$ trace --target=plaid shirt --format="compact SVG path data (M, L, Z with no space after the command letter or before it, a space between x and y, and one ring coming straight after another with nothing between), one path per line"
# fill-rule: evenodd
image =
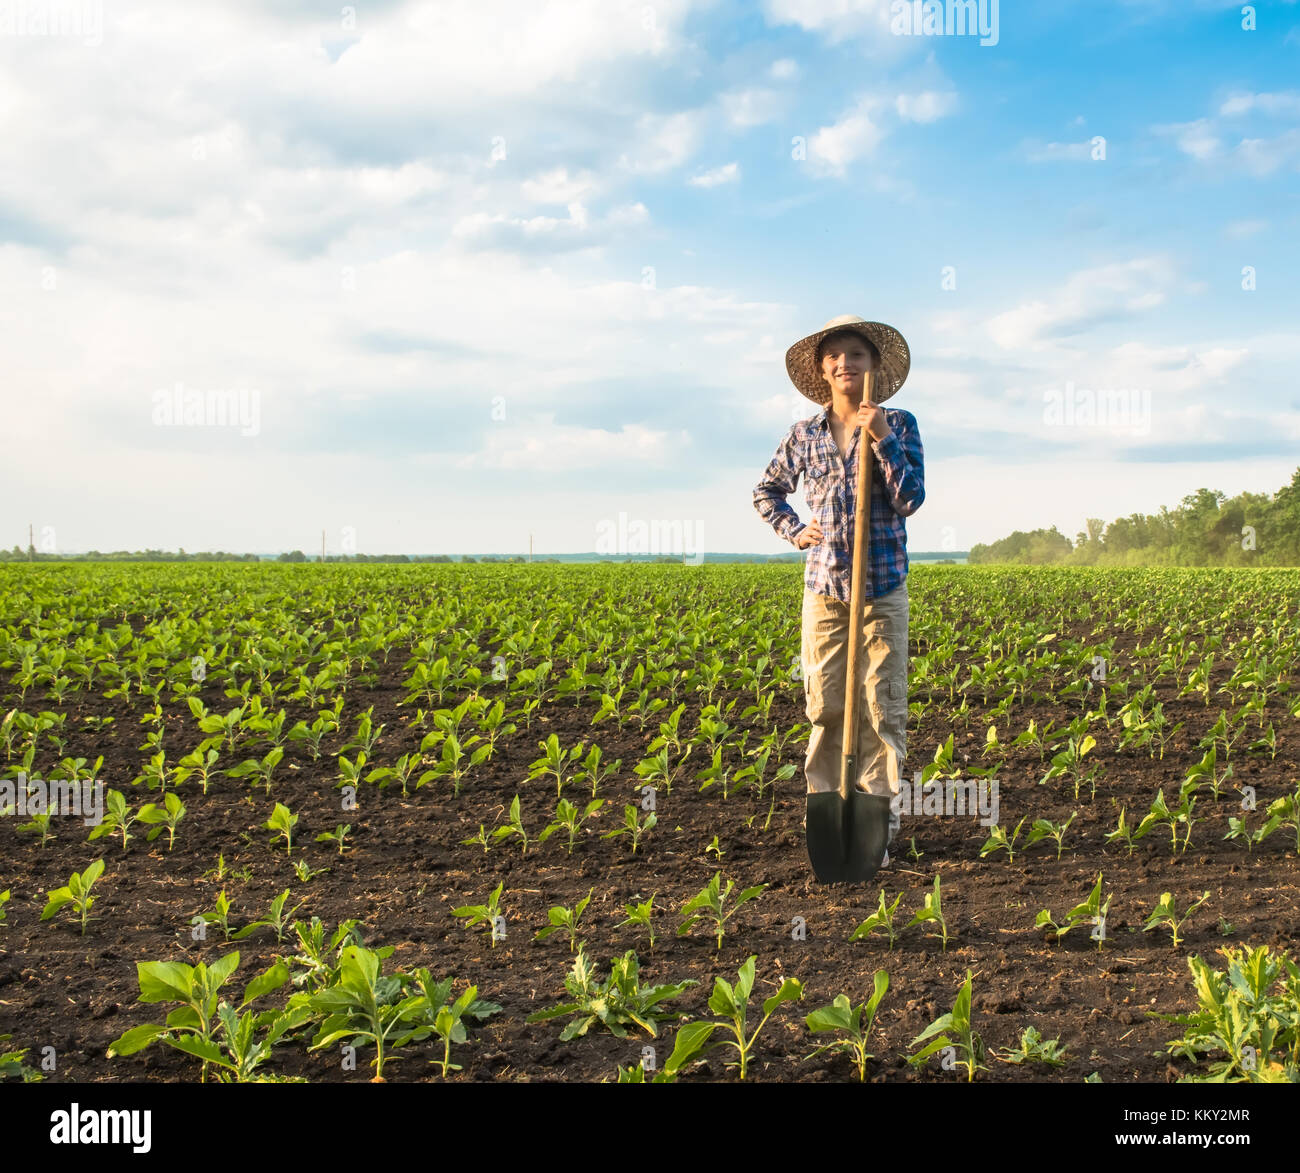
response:
M793 424L752 494L755 508L779 535L793 544L805 527L785 498L796 489L801 472L806 478L804 495L823 532L823 541L808 548L804 584L812 592L850 603L856 500L859 427L851 435L847 458L842 458L831 431L827 407L820 414ZM900 586L908 571L905 520L924 502L923 451L915 418L909 411L881 406L892 433L871 446L874 454L870 528L871 537L864 597L874 599Z

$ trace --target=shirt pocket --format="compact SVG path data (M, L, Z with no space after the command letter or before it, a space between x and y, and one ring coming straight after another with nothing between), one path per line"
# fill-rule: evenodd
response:
M829 460L823 457L814 457L804 468L804 494L810 509L820 522L825 531L834 520L831 515L836 489L835 471Z

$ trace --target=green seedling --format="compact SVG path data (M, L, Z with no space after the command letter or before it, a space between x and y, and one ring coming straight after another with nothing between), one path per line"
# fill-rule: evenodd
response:
M0 893L0 925L6 924L7 916L7 911L5 906L9 903L11 896L11 890L6 890Z
M1098 878L1087 899L1069 911L1063 923L1058 925L1052 918L1050 909L1041 909L1035 920L1035 928L1047 928L1054 936L1054 940L1059 942L1067 932L1076 927L1088 924L1094 926L1090 936L1095 940L1100 951L1106 938L1106 920L1112 896L1108 895L1104 904L1101 903L1102 873L1099 872Z
M480 824L477 834L468 837L459 841L463 845L469 845L480 844L486 854L490 847L491 837L487 831L484 824Z
M1182 848L1184 852L1190 841L1190 836L1195 820L1193 812L1197 800L1194 794L1183 794L1181 805L1172 809L1165 801L1161 787L1148 813L1143 818L1133 836L1134 840L1143 838L1150 830L1161 824L1167 824L1171 832L1171 853L1178 849L1178 828L1180 823L1186 827Z
M665 1073L675 1073L719 1046L733 1047L739 1054L739 1077L743 1082L746 1077L749 1059L762 1028L776 1009L786 1003L800 1000L803 995L802 983L797 978L785 978L777 992L763 1003L763 1017L751 1034L747 1028L748 1005L754 982L756 956L752 954L738 970L738 980L734 988L721 977L716 978L714 990L709 1000L708 1007L723 1018L719 1021L686 1023L678 1029L673 1051L664 1067ZM715 1031L730 1036L718 1042L710 1042Z
M17 1050L5 1051L0 1048L0 1081L9 1080L16 1080L24 1083L39 1082L43 1080L43 1073L37 1068L31 1066L24 1061L29 1048L22 1048ZM11 1042L12 1034L0 1034L0 1044Z
M286 845L286 855L290 854L293 830L300 816L291 813L288 807L281 803L277 802L271 815L265 823L261 825L262 829L272 831L272 846L279 839L283 839Z
M1180 943L1179 930L1195 911L1209 899L1211 893L1207 890L1200 899L1190 906L1181 917L1177 915L1172 895L1168 892L1163 893L1158 904L1148 918L1143 931L1150 931L1163 923L1171 928L1173 948L1177 949Z
M700 781L699 791L703 791L716 784L721 786L724 801L728 796L728 788L732 773L732 766L724 765L722 759L722 746L713 749L711 765L702 770L695 775L696 780Z
M486 904L479 906L463 906L452 910L452 915L465 920L467 929L481 923L486 924L491 935L491 946L494 947L499 937L504 937L504 918L500 913L500 898L503 892L504 882L503 880L491 894Z
M657 893L652 893L651 897L639 904L630 902L623 906L629 916L616 927L622 927L626 925L644 925L649 933L649 942L651 950L653 949L655 937L652 919L654 898Z
M1226 971L1216 971L1197 955L1187 959L1200 1005L1192 1013L1172 1016L1149 1011L1150 1016L1185 1027L1183 1037L1167 1043L1168 1052L1195 1062L1216 1055L1206 1075L1189 1075L1179 1082L1213 1083L1240 1082L1292 1084L1300 1081L1300 1030L1295 1011L1300 991L1300 968L1284 952L1276 953L1264 944L1253 949L1226 947L1217 950L1227 961Z
M631 839L633 855L637 850L641 840L657 823L657 814L651 810L642 821L640 808L633 804L626 804L624 810L624 820L622 825L602 834L602 838L611 838L627 834Z
M890 985L886 970L878 969L873 976L874 993L866 1002L854 1007L846 994L838 994L832 1004L813 1012L804 1019L809 1030L815 1034L830 1031L844 1032L848 1037L821 1046L805 1058L805 1062L827 1052L846 1051L851 1057L861 1082L865 1082L866 1061L875 1057L866 1048L880 1002Z
M1233 767L1230 763L1221 771L1217 770L1217 747L1212 746L1205 753L1200 761L1189 768L1179 792L1183 796L1194 793L1203 784L1208 784L1211 788L1215 801L1218 802L1223 784L1233 775Z
M522 822L519 796L515 795L511 802L508 821L493 831L491 836L495 839L503 839L517 835L521 841L521 854L526 854L529 838Z
M689 750L675 763L671 761L667 748L661 748L657 752L650 754L634 767L634 771L642 780L641 787L652 786L658 790L661 786L665 795L670 795L673 782L677 779L679 772L689 756Z
M720 861L725 852L721 849L718 836L714 835L711 842L705 849L704 854L714 853L716 861Z
M1046 819L1036 819L1032 825L1026 841L1027 848L1042 840L1049 839L1055 841L1057 845L1057 857L1059 861L1063 848L1063 837L1079 812L1075 811L1062 823L1058 824Z
M892 904L886 905L885 892L883 888L879 892L877 909L853 931L849 939L850 941L868 939L873 932L880 928L884 928L888 935L889 941L888 947L891 952L898 935L894 927L894 917L902 896L901 891Z
M416 784L416 790L435 778L450 778L453 786L453 795L458 798L461 786L470 771L492 755L492 747L486 743L466 752L476 742L481 740L476 734L463 741L455 734L449 732L442 741L440 761L434 768L422 774Z
M90 911L98 897L91 894L91 888L104 872L104 859L93 861L82 873L72 872L67 885L47 892L48 901L39 920L44 921L51 918L63 907L70 904L80 917L81 935L85 935Z
M594 800L601 784L616 775L621 765L621 758L609 764L602 764L602 751L599 746L593 745L582 762L580 767L573 776L573 783L591 782L591 795Z
M196 914L206 924L217 924L222 930L225 941L230 941L233 932L229 923L229 915L231 904L223 888L216 898L213 910Z
M573 909L560 906L551 907L548 911L549 927L538 931L535 935L535 939L543 939L560 930L567 930L569 934L571 953L576 949L576 938L579 920L592 898L593 888L586 897L579 900Z
M1096 786L1095 779L1100 767L1095 765L1085 773L1083 766L1083 759L1097 744L1096 740L1091 734L1069 737L1066 748L1053 756L1050 767L1040 782L1045 783L1061 776L1067 776L1074 782L1074 797L1077 802L1081 784L1085 781L1091 782L1094 797Z
M621 957L612 960L610 975L602 982L596 970L589 962L584 949L580 949L564 985L572 1000L529 1016L525 1021L533 1023L564 1016L574 1016L561 1033L562 1042L583 1036L598 1022L618 1038L625 1038L630 1028L639 1027L655 1038L659 1023L682 1017L681 1012L669 1012L660 1005L697 983L693 979L678 983L643 987L639 983L639 963L635 952L630 950Z
M371 771L366 777L367 783L377 783L381 790L386 789L395 779L400 783L403 798L408 797L412 776L419 764L419 754L404 753L397 759L392 767L379 767Z
M585 741L567 750L561 749L557 734L551 733L546 740L538 743L543 752L542 756L531 763L529 778L555 776L557 783L557 799L561 797L563 786L574 779L566 777L571 763L581 758L586 749Z
M538 841L543 842L556 832L562 830L567 833L567 850L570 855L574 847L577 834L583 824L604 805L605 799L590 799L580 813L578 808L567 800L560 798L557 803L555 818L539 835Z
M1023 1031L1019 1044L1013 1048L1004 1048L1001 1054L992 1051L993 1057L1010 1064L1020 1064L1028 1062L1040 1062L1053 1067L1063 1066L1066 1061L1066 1048L1061 1047L1059 1039L1043 1040L1037 1028L1030 1026Z
M355 791L360 789L367 760L367 754L363 751L358 753L355 762L340 754L337 759L340 775L339 781L335 784L335 788L339 789L350 786Z
M220 999L220 990L239 966L240 953L233 951L209 967L201 963L193 967L177 962L137 962L141 1003L179 1002L163 1024L143 1024L126 1032L109 1046L108 1057L133 1055L158 1040L202 1060L201 1081L206 1080L210 1063L223 1070L219 1076L223 1081L244 1082L256 1080L255 1069L268 1058L274 1042L306 1022L310 1014L303 1009L275 1010L256 1015L237 1013L257 999L281 987L288 979L288 970L281 961L250 981L237 1009ZM264 1029L266 1033L256 1041L254 1031Z
M1256 842L1261 842L1275 831L1282 828L1291 830L1295 836L1297 854L1300 854L1300 785L1293 794L1282 796L1270 803L1266 811L1266 821L1256 834Z
M1134 834L1134 828L1129 825L1126 819L1126 808L1121 806L1116 829L1105 834L1104 838L1108 842L1122 842L1126 844L1130 855L1135 851Z
M398 976L380 974L381 954L356 945L347 945L341 951L337 983L309 994L305 992L291 995L289 1007L308 1006L312 1013L325 1016L309 1049L320 1050L344 1039L371 1042L376 1048L373 1083L385 1082L383 1070L389 1052L413 1035L404 1031L428 1004L423 993L402 997L402 981Z
M656 1072L648 1082L646 1078L646 1072L643 1064L639 1063L634 1066L622 1067L621 1065L617 1067L616 1083L677 1083L677 1074L662 1071Z
M288 912L284 912L284 906L290 894L289 889L285 889L281 894L272 900L266 917L252 922L232 935L235 940L244 939L260 928L267 927L274 931L278 942L282 942L284 933L293 917L306 901L301 901Z
M346 836L351 832L351 825L339 824L333 831L320 833L315 837L315 842L333 842L337 844L339 856L344 853Z
M147 841L153 841L166 829L169 835L168 851L172 850L177 826L184 817L187 809L174 792L166 792L162 807L155 803L144 804L139 810L136 817L139 822L154 827L146 836Z
M451 1046L464 1044L467 1040L466 1020L471 1018L481 1022L504 1009L498 1004L478 999L476 985L469 985L458 998L450 999L454 979L450 977L435 982L426 968L414 970L410 977L425 998L422 1010L423 1023L398 1041L400 1045L436 1034L443 1042L443 1057L430 1061L440 1065L442 1078L446 1080L448 1072L462 1070L461 1066L451 1062Z
M680 911L685 918L677 929L677 936L685 936L699 922L712 919L719 951L725 932L725 924L746 901L757 898L768 885L763 884L744 889L737 897L734 905L724 911L724 906L735 886L734 881L728 879L725 891L721 889L720 872L716 872L708 884L694 897L683 905Z
M132 814L122 792L110 788L105 794L105 812L99 823L92 828L88 836L88 842L93 842L106 835L117 834L121 836L124 851L129 840L134 837L129 832L130 826L137 821L138 815Z
M277 747L272 749L261 759L249 758L226 772L228 777L237 779L252 776L265 787L265 792L269 793L274 772L284 755L283 749Z
M988 839L982 847L980 853L981 858L994 853L998 850L1007 850L1009 864L1014 862L1015 847L1024 824L1028 816L1024 816L1016 826L1009 837L999 824L995 824L992 828Z
M338 724L329 713L321 713L309 727L305 721L300 720L291 728L287 735L288 740L296 742L305 742L310 750L313 761L319 760L321 753L321 743L324 737L338 731Z
M941 926L942 950L946 952L946 946L949 935L941 904L941 891L940 876L936 874L932 892L926 894L922 908L915 913L911 921L904 927L909 928L926 922L935 921Z
M331 869L327 867L317 868L312 868L304 858L293 862L295 876L301 882L307 883L317 875L328 873Z
M202 793L206 796L210 779L217 772L216 767L219 757L217 750L209 748L206 741L190 753L181 758L173 780L178 785L192 777L197 777L201 784Z
M971 1020L971 992L972 974L968 968L965 980L950 1012L939 1017L911 1042L913 1047L926 1040L931 1040L923 1049L908 1059L915 1066L936 1052L952 1049L952 1056L945 1056L944 1065L948 1070L950 1058L954 1060L958 1052L962 1057L958 1061L966 1066L968 1082L973 1082L976 1070L989 1070L979 1062L985 1051L979 1035L973 1031ZM952 1032L952 1038L942 1032Z

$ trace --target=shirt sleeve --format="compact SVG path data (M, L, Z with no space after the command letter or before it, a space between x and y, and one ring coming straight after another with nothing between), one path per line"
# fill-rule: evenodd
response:
M889 497L890 505L897 514L905 517L914 514L925 500L923 462L923 448L914 416L909 412L897 410L891 433L872 445Z
M797 514L785 498L797 488L801 465L801 460L794 430L790 430L779 446L760 481L753 491L753 502L758 514L783 538L792 543L806 526L800 522Z

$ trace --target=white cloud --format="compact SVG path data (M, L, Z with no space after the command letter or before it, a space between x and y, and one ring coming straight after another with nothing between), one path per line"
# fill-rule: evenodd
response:
M689 185L706 188L710 188L720 185L735 182L740 178L739 165L735 162L731 162L696 176L688 180Z
M957 108L958 101L956 92L923 91L915 94L898 94L895 103L899 117L906 121L929 123L945 116Z
M775 80L790 80L798 76L800 71L798 64L793 59L783 58L773 62L769 70L770 76Z
M764 0L764 14L769 24L776 25L794 24L806 31L820 33L832 44L857 36L869 36L883 43L904 40L890 33L890 18L891 0Z
M495 469L540 472L570 472L577 470L625 469L630 466L660 466L670 462L689 441L689 436L635 424L625 424L616 432L605 429L555 424L553 412L545 412L529 420L526 426L507 425L489 432L483 450L455 458L456 467L471 470Z
M881 106L881 99L868 96L859 100L858 105L833 125L821 128L809 139L807 146L808 162L817 173L842 176L849 164L862 157L871 155L882 139L884 132L871 115Z
M1255 110L1274 116L1291 116L1300 115L1300 92L1288 91L1275 93L1260 93L1240 92L1231 95L1220 104L1219 115L1227 117L1237 116Z
M1225 234L1235 239L1245 239L1257 234L1268 227L1268 222L1264 220L1254 219L1231 221L1225 229Z
M1003 349L1047 350L1057 345L1057 339L1082 333L1098 322L1117 318L1162 304L1172 280L1170 264L1161 258L1154 257L1100 266L1074 273L1051 300L1036 299L994 316L984 323L989 335Z
M1091 141L1072 143L1050 142L1044 144L1034 143L1025 143L1025 158L1027 162L1082 161L1091 161L1093 148Z
M568 204L595 190L595 179L590 171L583 171L573 176L569 175L567 168L560 166L523 181L522 190L524 197L534 202L553 204Z
M638 119L635 132L636 141L629 151L620 156L619 165L630 171L640 173L657 173L676 169L695 152L701 134L703 117L702 111L694 110L665 115L646 113Z
M742 129L771 122L780 114L783 101L775 91L766 89L747 89L723 93L718 99L729 124Z

